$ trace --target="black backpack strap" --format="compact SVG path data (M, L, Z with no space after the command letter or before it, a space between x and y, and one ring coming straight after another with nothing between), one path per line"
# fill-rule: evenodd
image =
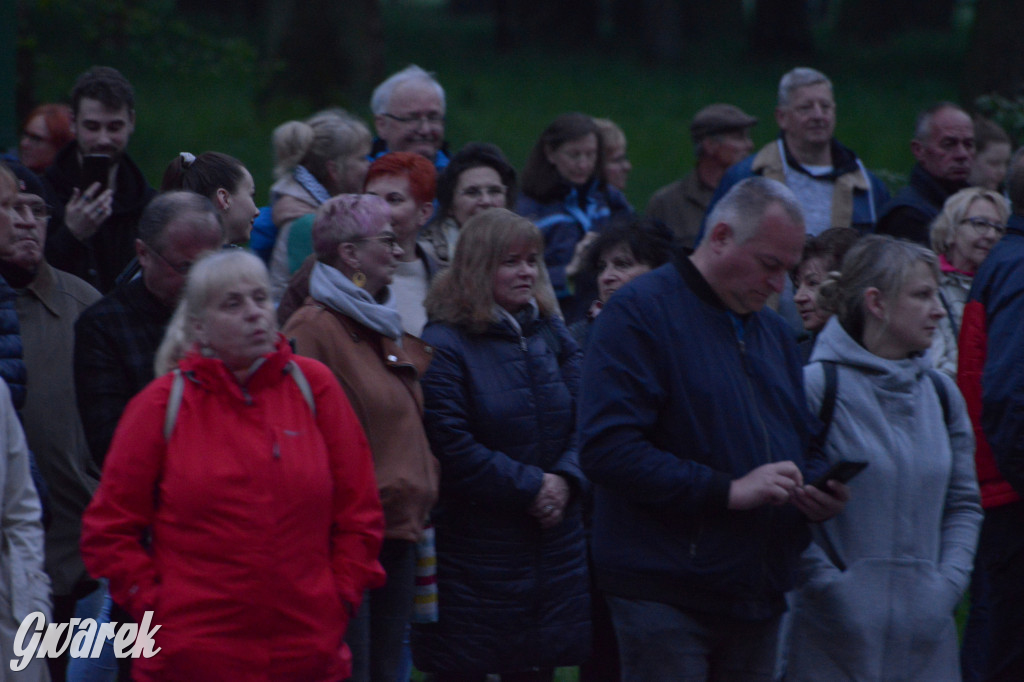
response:
M948 395L944 381L937 371L933 369L929 369L927 373L933 384L942 406L944 421L948 431L951 421L951 410Z
M819 361L824 373L824 388L822 400L819 410L818 416L823 425L823 427L814 442L819 449L823 449L831 424L836 402L838 378L837 364L832 361Z

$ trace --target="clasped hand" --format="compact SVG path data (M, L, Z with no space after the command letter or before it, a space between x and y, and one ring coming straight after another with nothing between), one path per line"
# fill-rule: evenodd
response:
M556 474L544 473L540 490L527 511L537 518L542 528L547 529L554 527L562 521L570 496L570 487L564 478Z

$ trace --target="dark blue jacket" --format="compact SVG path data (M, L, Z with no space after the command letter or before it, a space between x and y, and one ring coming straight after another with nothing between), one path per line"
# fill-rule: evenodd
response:
M919 164L914 165L908 183L885 205L880 218L877 232L916 242L930 248L930 224L941 210L946 199L958 190L966 187L967 183L946 187Z
M441 463L440 499L433 515L436 531L440 622L416 625L412 644L417 668L427 671L492 672L578 664L586 657L590 639L588 581L579 499L585 482L579 469L574 437L575 400L582 354L560 320L552 317L527 323L522 336L507 322L493 324L485 333L475 334L446 323L430 323L422 338L434 347L433 360L422 380L425 402L425 423L432 451ZM562 474L574 492L563 523L545 531L527 511L540 489L544 472Z
M852 214L849 225L832 224L832 226L852 227L864 234L874 232L883 208L890 199L888 188L876 175L867 170L854 152L833 138L831 142L832 172L823 178L836 185L836 192L852 191ZM778 153L779 140L775 140L758 152L747 157L730 168L722 178L710 202L695 243L699 243L706 228L707 215L728 191L741 181L753 176L762 176L785 183L785 167L811 175L791 154L783 143L785 160ZM833 206L841 199L833 198Z
M820 451L808 460L812 432L820 426L805 404L799 354L785 321L769 309L740 318L730 313L687 257L682 257L638 278L612 296L594 323L584 363L579 416L582 467L595 486L592 550L598 587L614 595L673 604L682 608L754 620L769 618L784 610L783 593L793 586L797 559L811 538L805 519L793 506L765 507L743 512L726 510L731 481L766 463L793 460L808 479L825 470Z
M26 366L23 359L23 350L19 320L15 307L16 293L2 276L0 278L0 375L7 384L10 390L12 402L16 410L20 410L25 402L27 379Z
M632 215L632 209L624 195L612 186L601 190L596 178L589 186L581 207L579 192L575 186L567 187L567 192L561 200L545 203L521 194L517 202L516 212L534 222L541 231L545 240L544 258L552 284L559 298L565 298L571 294L565 271L566 267L572 259L576 245L586 233L603 229L612 218Z

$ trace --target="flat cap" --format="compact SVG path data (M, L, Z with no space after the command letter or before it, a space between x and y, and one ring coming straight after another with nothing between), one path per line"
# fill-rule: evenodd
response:
M695 144L707 136L734 130L741 130L757 124L758 119L747 114L737 107L729 104L717 103L705 107L696 113L690 125L691 138Z

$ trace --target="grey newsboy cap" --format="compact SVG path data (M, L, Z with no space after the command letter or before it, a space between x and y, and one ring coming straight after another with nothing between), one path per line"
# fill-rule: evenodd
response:
M757 124L758 119L747 114L737 107L729 104L717 103L703 108L694 116L690 126L692 140L695 144L707 136L734 130L741 130Z

